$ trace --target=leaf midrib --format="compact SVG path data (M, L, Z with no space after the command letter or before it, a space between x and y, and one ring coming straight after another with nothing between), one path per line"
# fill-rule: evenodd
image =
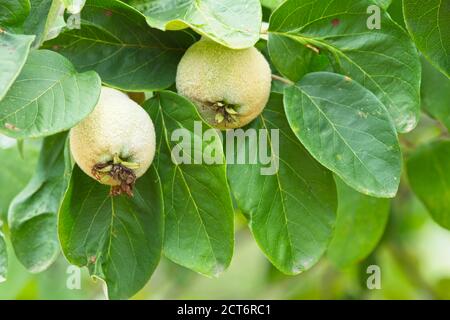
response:
M301 94L305 95L311 102L322 115L325 119L331 126L332 127L334 132L336 132L339 137L344 143L352 153L355 157L365 169L379 186L383 189L385 188L378 180L375 175L371 172L349 144L347 142L345 138L341 135L339 130L335 127L334 123L331 121L320 107L321 106L317 105L312 96L311 96L299 86L294 86L300 90Z

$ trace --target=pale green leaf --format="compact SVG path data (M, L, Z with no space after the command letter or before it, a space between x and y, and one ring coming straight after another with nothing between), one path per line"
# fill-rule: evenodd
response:
M79 14L83 8L83 7L85 4L86 0L62 0L62 1L67 9L68 12L72 14Z
M132 0L129 3L142 12L146 17L148 24L153 27L163 30L175 30L190 27L200 34L204 35L225 46L235 49L241 49L253 46L259 39L259 35L261 26L262 14L261 6L258 0L222 0L220 1L212 0Z
M263 6L272 10L274 9L281 4L284 0L260 0L260 1L262 5Z
M219 158L223 160L222 145L216 132L212 130L212 135L208 141L202 141L202 132L211 128L202 122L193 104L184 98L172 92L160 92L144 105L154 122L158 139L155 164L161 177L163 189L165 208L165 233L164 252L167 257L177 263L203 274L215 276L227 268L230 263L233 254L234 234L234 214L229 189L226 178L226 164L199 164L192 161L199 156L201 162L203 154L208 154L207 148L214 148ZM190 164L175 164L170 157L176 147L184 146L183 151L189 158ZM173 140L172 135L176 129L182 129L185 135L183 141Z
M0 101L1 101L19 74L28 56L31 44L34 40L34 36L21 35L17 35L6 32L0 32L0 67L1 71L0 76Z
M38 50L31 53L17 79L5 97L0 103L0 131L6 135L17 138L36 137L48 136L71 128L89 114L95 106L99 98L101 84L98 75L94 72L77 73L69 61L57 53L46 50Z

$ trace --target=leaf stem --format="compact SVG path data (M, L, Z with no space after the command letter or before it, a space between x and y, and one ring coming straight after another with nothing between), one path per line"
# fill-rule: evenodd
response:
M273 76L271 76L273 80L279 81L284 83L288 85L295 85L293 84L295 83L290 80L280 76L273 74L271 75Z

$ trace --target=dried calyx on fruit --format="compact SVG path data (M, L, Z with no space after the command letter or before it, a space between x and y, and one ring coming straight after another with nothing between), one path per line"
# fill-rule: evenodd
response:
M70 146L71 152L78 166L87 174L103 184L112 186L111 191L112 196L124 193L131 196L136 179L143 175L152 163L155 152L155 133L153 123L146 111L124 93L114 89L103 87L101 93L100 98L93 112L70 131Z
M226 129L243 127L261 114L269 98L271 86L271 72L269 64L261 53L255 48L236 50L230 49L205 38L190 47L186 52L178 65L176 81L176 86L179 93L194 102L200 114L211 125L220 129Z

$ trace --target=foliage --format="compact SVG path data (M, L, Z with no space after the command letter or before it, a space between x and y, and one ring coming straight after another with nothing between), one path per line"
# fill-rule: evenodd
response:
M90 275L105 281L109 299L128 299L146 285L159 263L161 256L202 275L217 277L228 268L233 258L237 217L242 213L257 245L276 269L291 276L322 264L325 256L340 268L358 268L358 263L376 256L389 266L407 260L402 245L389 231L398 229L395 212L409 204L414 192L437 223L450 230L450 150L448 137L450 97L450 0L376 0L229 0L225 1L161 0L0 0L0 134L0 141L14 141L13 146L0 144L0 153L4 166L0 174L0 217L6 225L0 231L0 280L14 277L17 260L28 270L36 273L60 265L60 250L69 263L89 270ZM269 154L280 163L274 175L261 175L262 165L226 163L229 154L221 135L214 131L206 141L201 132L212 128L203 121L192 102L177 94L174 84L177 66L185 51L202 36L235 50L256 46L268 59L273 72L272 93L264 112L244 129L267 129L270 134L263 139L270 147ZM102 84L147 98L140 102L156 124L157 153L151 169L137 181L134 198L110 196L109 189L84 174L73 162L67 146L67 132L91 113L97 103ZM185 129L195 150L192 158L215 149L215 157L224 160L219 164L178 164L170 157L178 146L172 139L176 129ZM253 156L249 140L241 141L237 148L250 160ZM387 226L389 242L377 248ZM279 133L279 151L274 147L275 131ZM370 27L371 20L379 19L380 28ZM42 143L38 161L36 144ZM376 3L380 11L367 10Z

